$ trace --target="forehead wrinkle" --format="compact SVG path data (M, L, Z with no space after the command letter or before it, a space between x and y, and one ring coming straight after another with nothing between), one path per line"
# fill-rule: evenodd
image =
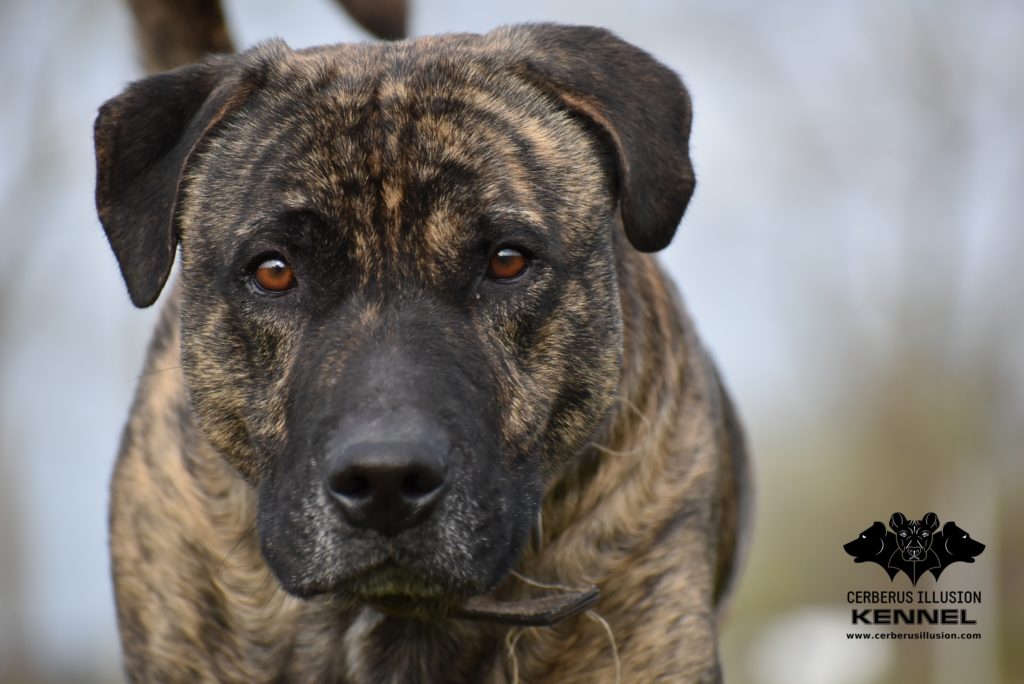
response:
M349 238L354 258L368 266L380 261L380 249L365 226L371 226L377 198L373 197L369 187L373 179L375 145L366 130L373 126L372 87L365 76L355 79L342 74L327 86L321 87L312 102L303 103L300 114L302 133L299 140L279 156L279 167L284 176L279 178L281 196L287 205L316 209Z
M536 155L548 175L571 176L574 169L564 150L572 141L573 126L565 126L568 117L532 87L473 60L446 60L436 76L426 68L435 57L397 50L369 59L367 50L345 51L348 64L340 64L341 52L308 54L297 62L308 62L311 73L301 79L313 101L298 108L280 105L284 125L268 138L282 139L281 128L305 127L316 144L308 146L302 159L281 159L295 172L284 196L286 204L322 206L351 235L354 255L362 263L380 265L385 254L392 254L409 246L400 229L403 202L412 182L438 174L439 162L450 161L470 166L480 174L476 187L464 189L476 195L474 202L485 207L499 201L513 202L520 208L506 207L504 212L541 227L547 223L537 191L553 196L523 162L522 154ZM408 233L434 253L449 256L468 231L446 195L462 191L453 187L425 200L432 205ZM420 119L412 121L415 139L413 145L401 146L400 139L419 103L446 100L452 104L448 109L425 111ZM494 117L528 144L528 150L501 129L485 125L470 125L465 116L467 106ZM271 145L265 137L255 143L265 148Z
M498 97L489 88L492 84L458 89L452 93L459 98L454 104L462 109L452 108L452 124L444 128L435 126L446 133L449 140L460 133L466 138L466 121L474 118L492 117L500 126L482 125L474 127L464 144L468 146L476 143L488 152L481 161L500 164L502 175L514 177L512 184L533 196L532 201L536 205L540 191L551 205L565 205L564 195L584 194L599 186L602 179L595 172L597 162L581 124L564 111L555 107L540 94L523 84L500 82L513 92L511 97L503 91ZM551 178L557 179L554 183L541 181ZM543 173L535 172L532 166L542 169Z
M513 112L493 107L476 107L468 105L465 100L446 100L454 106L449 110L425 112L413 125L415 147L423 157L420 163L421 176L446 162L450 162L473 168L483 176L489 171L493 174L507 175L511 173L520 174L524 171L514 139L492 124L496 123L518 132L517 120ZM485 120L492 117L494 121Z
M514 220L528 224L539 231L545 231L545 223L541 214L536 209L508 206L497 206L489 209L487 213L494 218L499 219L505 218Z
M493 127L467 125L467 118L461 116L466 99L487 105L477 109L506 121L509 128L518 131L522 122L518 112L491 104L490 98L478 98L480 94L470 89L463 89L452 95L463 99L449 100L453 106L447 111L429 113L413 122L415 144L408 147L405 154L417 157L408 161L412 179L420 182L432 180L442 171L438 168L447 160L476 170L481 180L474 191L484 207L499 202L506 202L495 210L484 209L485 214L511 216L542 231L546 223L535 194L535 183L530 172L520 158L522 151L514 140ZM409 237L425 250L420 261L426 271L435 278L442 276L444 264L458 257L468 237L472 235L470 226L474 217L459 213L445 192L427 199L433 206L420 226L416 226ZM527 142L533 147L549 145L556 136L540 130L547 121L537 118L532 131L527 131L536 142ZM518 206L508 205L509 201L516 202ZM484 153L467 155L478 150Z
M399 245L394 255L389 261L393 273L404 279L421 281L435 285L440 285L464 253L465 249L467 232L463 227L464 223L457 214L450 212L445 208L436 208L422 222L417 229L399 239Z
M457 212L453 212L450 207L443 203L434 207L425 221L423 230L424 236L423 243L429 255L433 254L444 260L453 260L461 253L463 245L466 243L469 231L465 228L463 219Z
M513 200L520 206L529 208L534 211L540 211L540 199L535 192L538 188L536 179L520 158L521 152L512 140L498 131L488 130L482 133L483 143L489 151L488 158L490 170L489 181L484 192L489 204L501 201ZM511 197L504 194L511 189Z

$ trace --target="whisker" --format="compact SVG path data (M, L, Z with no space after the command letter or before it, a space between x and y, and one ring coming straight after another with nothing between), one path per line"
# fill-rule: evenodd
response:
M256 518L254 515L252 522L247 526L238 539L225 556L219 565L215 574L219 577L225 568L230 558L238 549L244 540L252 534L256 528Z
M637 455L643 451L643 447L638 445L637 447L629 450L616 450L601 445L595 442L591 442L587 446L595 449L610 456L625 457Z
M612 649L612 654L615 665L615 684L621 684L621 662L615 637L613 632L608 622L595 611L591 609L584 614L590 619L598 623L603 627L605 631Z
M615 684L621 684L621 661L615 636L607 620L591 608L583 614L602 626L607 636L612 651L612 655L615 665ZM566 591L576 591L576 589L560 584L541 582L525 576L515 571L511 571L511 575L526 584L535 587L544 589ZM513 684L518 683L518 665L514 651L515 646L522 633L520 629L513 639L510 635L517 630L511 630L506 637L506 645L513 668Z
M581 591L581 589L577 588L568 587L564 585L557 584L545 583L527 577L513 570L510 574L524 583L528 585L543 589L564 591L565 592L572 592Z
M154 375L165 372L182 368L181 364L173 366L154 370L146 372L134 377L132 381L135 382L149 376Z
M516 627L509 630L506 634L505 642L506 650L512 670L511 677L511 684L518 684L519 680L518 661L515 651L519 639L522 635L525 629Z
M541 510L538 510L536 521L534 526L531 531L531 545L534 552L539 553L543 546L543 515Z
M654 428L648 416L643 413L633 402L623 397L615 397L614 401L618 402L635 414L640 420L642 428L636 436L634 448L626 450L617 450L601 444L597 442L590 442L586 447L593 448L605 454L612 456L623 457L633 456L642 452L644 444L648 441L654 430Z
M626 398L618 395L615 400L632 410L644 425L648 433L653 432L653 427L648 416L638 407L633 402Z

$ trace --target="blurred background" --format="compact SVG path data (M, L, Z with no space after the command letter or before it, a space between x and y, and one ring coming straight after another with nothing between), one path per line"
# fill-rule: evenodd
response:
M471 0L413 0L411 32L484 31L509 21L546 20L604 25L656 55L683 75L696 103L692 149L700 183L675 243L662 254L735 395L747 427L757 480L755 524L744 573L723 625L726 680L743 684L1023 682L1024 676L1024 458L1024 2L870 1L768 3L744 0L524 0L487 4ZM141 73L127 12L117 0L4 0L0 5L0 374L0 682L116 682L121 680L106 551L107 481L156 310L132 309L94 212L91 128L96 107ZM979 589L978 641L850 641L848 590L911 588L904 576L891 583L879 567L853 564L840 545L896 510L918 519L929 510L956 522L988 547L975 565L953 564L937 584L926 576L917 589ZM327 0L232 0L225 5L239 47L278 34L295 47L369 38Z

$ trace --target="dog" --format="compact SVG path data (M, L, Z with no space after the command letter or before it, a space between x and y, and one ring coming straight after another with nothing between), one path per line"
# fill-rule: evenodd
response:
M886 529L883 523L879 521L875 521L872 526L866 529L855 539L847 543L843 547L847 554L853 556L855 563L871 562L877 564L883 568L892 580L900 570L890 566L889 562L893 552L897 550L896 535Z
M972 538L969 533L961 528L953 521L947 521L943 526L942 531L935 535L933 542L933 547L941 566L928 569L937 580L942 571L951 564L957 562L974 563L977 556L984 551L985 545Z
M897 512L890 517L890 526L895 534L898 551L904 561L917 563L923 562L933 554L931 550L933 539L932 535L938 527L938 519L935 513L928 513L920 520L909 520L901 513Z
M938 516L931 511L919 520L909 520L901 513L897 512L892 514L889 525L895 534L896 548L890 556L889 567L906 573L914 585L925 571L942 568L938 555L932 550L933 534L939 525Z
M278 39L139 80L102 106L95 125L98 214L134 305L151 306L164 288L180 249L180 271L165 300L125 431L111 486L110 541L118 620L127 675L132 681L345 682L719 682L716 632L721 604L734 570L748 487L742 432L735 410L676 293L652 255L670 242L695 186L688 153L691 102L678 76L644 52L601 29L538 24L382 44L347 44L294 51Z

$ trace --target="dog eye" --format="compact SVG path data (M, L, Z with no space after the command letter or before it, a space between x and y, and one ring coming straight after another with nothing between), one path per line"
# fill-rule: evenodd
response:
M929 536L929 532L925 531L923 533L922 531L922 536L925 537Z
M529 261L525 251L512 247L503 247L496 252L489 261L487 274L489 278L501 281L507 281L519 277L526 269Z
M269 293L282 293L295 287L295 277L293 269L280 256L272 256L259 262L253 272L252 278L258 288Z

